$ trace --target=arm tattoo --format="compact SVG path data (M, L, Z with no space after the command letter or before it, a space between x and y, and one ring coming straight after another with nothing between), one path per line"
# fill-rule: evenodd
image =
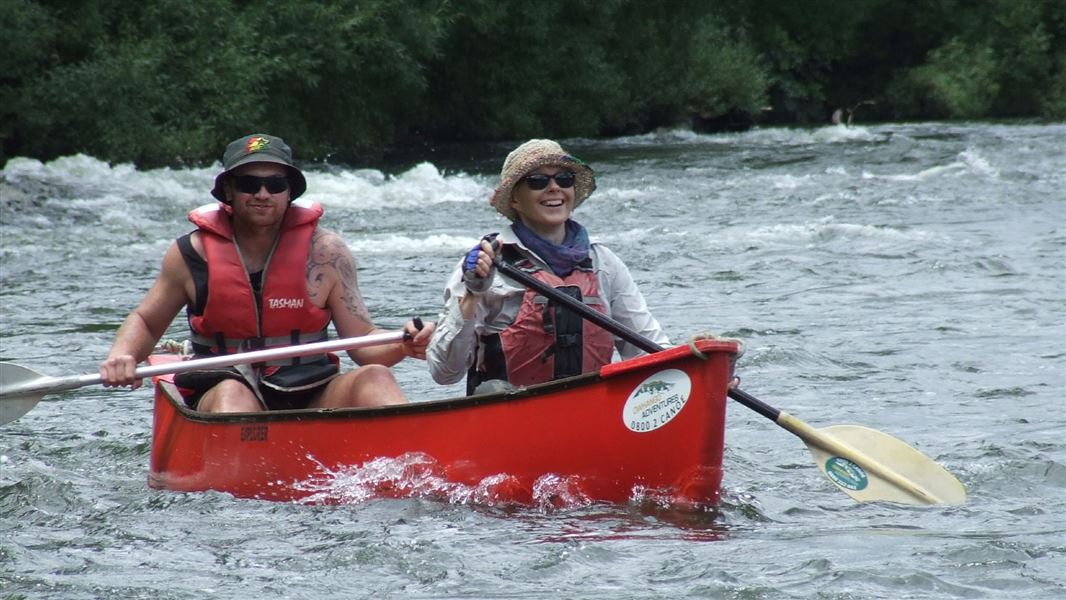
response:
M340 237L326 230L317 229L312 237L311 246L308 256L307 275L308 295L313 299L328 297L334 286L340 286L341 297L348 312L362 321L369 327L373 327L372 321L358 288L355 261L349 250Z

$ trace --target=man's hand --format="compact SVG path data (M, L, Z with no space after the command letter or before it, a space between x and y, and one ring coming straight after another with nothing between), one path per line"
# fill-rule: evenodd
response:
M134 389L139 388L143 381L135 376L137 362L133 356L129 355L121 355L110 357L101 363L99 371L104 387L114 387L129 386Z
M404 330L406 334L405 339L402 343L402 347L404 355L410 357L425 360L427 348L435 328L435 322L423 323L419 320L414 319L405 323Z

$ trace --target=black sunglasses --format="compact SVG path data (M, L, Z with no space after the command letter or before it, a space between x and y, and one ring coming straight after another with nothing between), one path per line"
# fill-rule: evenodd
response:
M249 175L239 175L234 178L235 187L239 192L247 194L257 194L262 187L266 187L267 191L272 194L277 194L283 192L289 188L289 181L287 177L283 176L279 176L261 177Z
M574 173L569 171L562 171L553 175L539 174L533 174L525 176L521 181L524 181L530 190L540 190L544 189L549 185L549 181L553 179L560 188L569 188L574 186L576 177Z

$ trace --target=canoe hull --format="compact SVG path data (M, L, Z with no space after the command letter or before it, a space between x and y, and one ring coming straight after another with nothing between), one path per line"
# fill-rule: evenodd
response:
M156 488L184 491L218 490L237 496L297 502L314 491L303 483L328 473L358 467L376 459L423 455L431 460L443 480L476 487L491 477L508 481L510 500L530 502L534 486L546 476L564 477L582 495L593 501L627 502L646 490L671 497L671 501L709 505L717 502L722 473L726 385L730 375L729 358L736 348L729 343L702 341L699 356L686 346L607 366L597 373L523 389L515 393L458 398L377 409L308 410L212 415L188 410L165 377L157 378L149 485Z

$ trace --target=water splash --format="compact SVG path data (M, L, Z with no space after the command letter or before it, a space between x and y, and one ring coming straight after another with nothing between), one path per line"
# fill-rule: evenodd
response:
M486 477L475 483L465 483L449 480L447 467L425 453L406 453L398 457L379 457L361 464L330 468L309 455L308 459L318 464L318 472L305 480L284 485L307 494L298 502L310 505L356 504L379 498L417 498L457 505L473 505L485 507L529 507L544 513L573 510L590 506L594 503L583 488L580 477L551 473L541 475L531 483L511 474L501 473ZM629 501L637 505L652 505L665 508L701 510L705 507L682 502L671 492L635 485Z

